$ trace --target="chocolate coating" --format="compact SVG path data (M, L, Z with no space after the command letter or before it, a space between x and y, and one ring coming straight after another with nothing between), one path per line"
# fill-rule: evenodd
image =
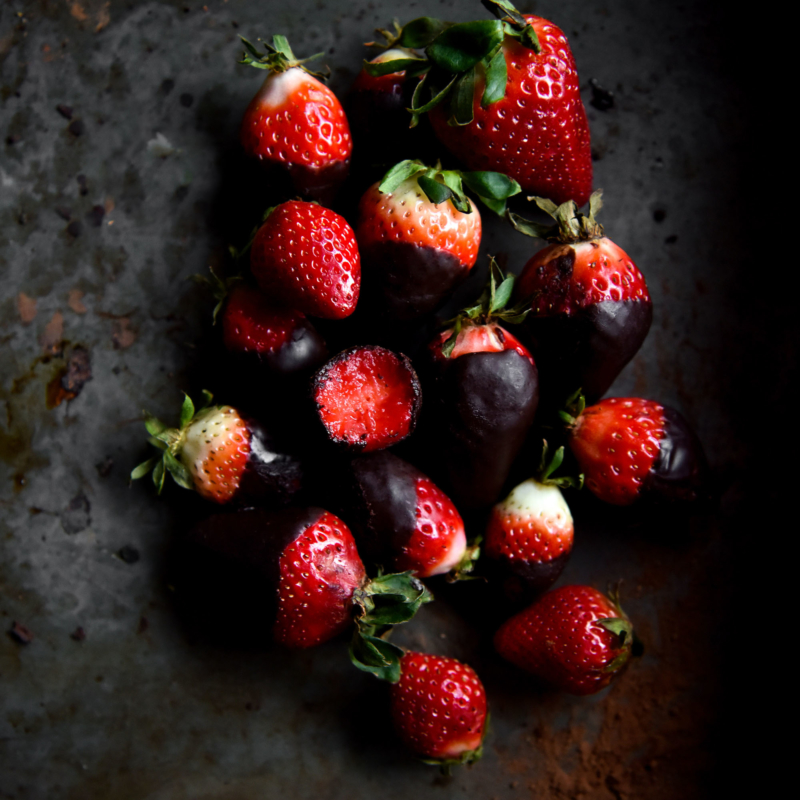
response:
M342 493L344 507L343 516L349 524L358 544L359 550L370 560L384 565L406 545L415 528L416 522L416 480L426 477L419 470L385 450L354 458L349 464L347 484Z
M264 354L261 358L263 362L269 369L282 374L292 374L300 372L311 372L321 365L327 357L327 347L324 340L308 320L304 320L294 328L290 340L282 345L277 352Z
M507 569L522 580L527 590L532 593L540 593L545 591L556 581L563 571L571 554L571 550L562 553L549 561L543 562L518 561L512 562L504 559L503 563Z
M683 416L677 411L669 407L663 407L664 425L664 436L661 440L659 453L653 466L647 476L643 485L643 496L652 501L688 503L705 499L708 494L708 464L700 441Z
M363 303L378 317L387 317L393 321L410 321L434 312L448 299L450 293L470 272L453 253L407 242L388 242L370 243L361 250Z
M537 367L514 349L501 352L470 353L440 363L440 369L432 390L436 405L434 424L429 432L436 442L431 444L442 473L442 487L461 509L475 509L491 505L497 501L515 458L533 421L539 398Z
M528 342L536 360L548 396L562 400L580 387L590 403L602 397L625 366L638 351L648 332L652 321L652 302L648 300L608 300L581 309L571 315L539 316L529 315L523 323Z
M316 201L325 206L330 206L335 198L339 188L348 176L351 160L334 162L322 168L315 168L297 164L287 164L283 166L288 173L296 191L304 197Z

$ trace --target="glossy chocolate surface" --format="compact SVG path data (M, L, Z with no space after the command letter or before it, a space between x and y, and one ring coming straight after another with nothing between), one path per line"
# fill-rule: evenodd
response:
M333 203L340 187L347 177L350 169L350 160L338 161L321 168L314 168L303 165L288 164L284 166L297 193L309 199L328 207Z
M535 415L539 397L537 367L513 349L501 352L472 353L442 362L430 394L436 406L429 432L435 443L430 446L437 457L430 464L442 477L442 487L461 508L474 509L491 505L498 499L511 467Z
M286 342L275 352L259 354L262 363L269 369L282 374L293 374L301 372L311 372L322 364L326 358L328 353L326 343L322 337L308 320L304 318L294 329L290 339Z
M652 321L652 302L641 300L608 300L582 309L570 315L563 314L549 317L529 315L524 324L528 343L539 367L544 391L557 402L581 387L589 403L602 397L627 363L632 359L645 339Z
M387 317L392 320L407 321L432 313L446 300L452 290L468 275L469 271L456 256L446 251L405 242L394 242L371 243L361 250L362 266L362 294L364 305L370 309L376 317Z

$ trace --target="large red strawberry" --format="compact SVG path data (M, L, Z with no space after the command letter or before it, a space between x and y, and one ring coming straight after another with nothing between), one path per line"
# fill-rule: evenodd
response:
M152 443L162 454L138 465L131 474L132 479L142 478L152 470L154 482L160 494L168 472L182 488L195 489L202 497L217 503L248 503L283 504L294 498L304 488L305 468L297 457L277 444L276 440L256 421L246 417L231 406L210 406L211 394L205 392L206 405L197 411L190 398L186 395L181 412L179 428L170 428L151 415L145 413L145 424Z
M284 36L274 36L272 45L266 45L266 53L259 53L251 43L243 39L246 49L242 63L270 71L261 88L249 104L242 121L240 137L245 152L263 163L281 167L288 172L297 192L320 201L329 201L348 173L352 144L347 118L336 96L312 73L303 66L305 60L296 59Z
M411 618L422 603L430 601L432 597L420 582L407 574L386 576L370 581L367 577L352 535L343 521L326 510L311 507L269 511L254 509L209 517L189 533L187 557L191 558L197 548L241 568L243 582L248 572L256 572L271 594L270 601L262 610L262 626L270 628L275 641L292 648L307 648L328 640L357 624L357 637L378 638L392 624ZM393 650L386 650L394 657L393 670L399 671L399 656ZM394 616L389 624L380 617L380 611L387 611ZM381 609L376 609L375 595L380 595ZM371 665L359 665L371 671Z
M412 108L417 116L428 111L434 131L445 146L471 169L499 171L518 181L524 191L548 197L560 203L573 198L581 205L587 201L592 187L592 168L589 130L574 60L565 35L557 26L540 17L520 14L508 0L488 0L484 3L499 20L462 23L445 28L424 49L431 68L415 92Z
M703 499L707 494L708 466L700 441L679 412L656 402L639 398L609 398L584 408L580 397L573 407L561 414L569 429L569 445L585 477L586 486L602 501L616 505L629 505L640 499L673 502L692 502Z
M344 516L349 522L363 554L376 563L398 570L410 570L422 578L452 572L456 576L471 571L477 548L468 548L463 521L451 500L425 475L410 464L387 451L382 451L353 459L348 466L343 487L339 494Z
M288 201L274 208L256 233L251 247L250 262L252 272L263 291L274 301L312 316L330 319L342 319L354 311L359 297L361 274L359 250L352 229L343 217L315 203L299 201Z
M572 200L557 207L550 201L537 199L538 205L555 219L557 224L551 227L534 225L513 214L511 218L518 229L551 242L526 263L515 286L515 301L527 302L530 312L523 323L526 335L550 395L559 402L580 388L592 401L602 396L623 368L638 351L648 332L652 319L652 302L643 276L632 260L619 246L603 235L603 228L594 218L601 205L600 191L592 194L589 215L580 214Z
M563 457L563 447L555 455L552 463L536 478L531 478L516 486L506 498L493 507L487 527L484 545L485 556L501 563L510 574L522 584L515 593L540 592L550 587L562 572L571 553L574 539L574 525L570 510L560 490L559 485L572 485L572 481L566 478L554 479L549 476L560 464Z
M473 669L455 659L416 652L407 652L402 659L400 680L390 688L391 714L396 729L403 742L427 763L438 764L444 766L473 763L480 758L487 719L487 703L484 687Z
M462 312L453 326L436 337L429 347L431 365L425 387L426 398L425 423L430 445L427 451L426 470L433 474L461 510L485 508L497 501L515 458L533 421L538 403L538 373L533 358L524 346L498 322L504 319L519 320L514 309L503 310L513 288L513 275L504 278L492 261L490 285L476 305Z
M494 642L497 652L505 659L560 689L576 695L592 694L607 686L625 665L630 657L633 643L633 630L630 622L615 600L610 600L595 589L585 586L564 586L545 594L530 606L505 622L495 635Z

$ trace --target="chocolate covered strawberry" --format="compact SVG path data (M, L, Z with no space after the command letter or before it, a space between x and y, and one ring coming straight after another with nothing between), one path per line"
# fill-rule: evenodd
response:
M560 489L561 485L573 485L570 479L555 479L550 476L559 466L563 457L563 448L559 448L550 464L535 478L531 478L517 485L506 498L493 507L487 527L484 543L484 552L487 557L501 563L505 570L521 582L520 591L540 592L550 587L562 572L571 553L574 540L574 525L570 510ZM547 448L545 443L543 462L546 457Z
M652 302L643 275L628 255L603 234L603 228L594 218L602 204L599 190L592 197L588 215L581 214L571 200L558 207L548 201L537 198L537 204L554 218L557 224L551 227L534 225L512 214L511 218L519 230L552 242L528 261L521 272L515 288L515 301L527 301L530 311L524 322L525 333L551 397L562 399L579 389L592 400L602 397L623 368L634 356L645 339L652 321Z
M504 277L492 261L489 286L476 305L462 312L453 325L436 337L429 347L431 366L426 387L426 426L430 444L427 467L462 510L488 507L497 501L515 458L533 421L538 403L538 372L532 356L524 346L499 323L504 320L519 321L517 309L505 307L513 288L513 276Z
M466 278L476 261L481 239L481 217L475 205L464 193L468 188L500 214L504 211L506 199L519 192L519 186L505 176L494 173L465 173L428 167L419 161L406 160L397 164L363 195L359 209L359 221L356 231L363 267L365 307L375 315L391 321L410 321L431 313L445 302L455 287Z
M316 405L318 415L331 442L355 451L368 452L385 448L402 441L414 430L421 403L421 389L416 373L407 357L378 346L369 345L350 348L333 357L315 374L312 384L312 397Z
M145 425L152 443L162 454L138 465L131 474L132 479L139 479L152 471L153 482L161 494L167 473L181 487L195 490L204 498L220 504L286 504L303 489L305 470L301 461L277 442L259 423L243 415L232 406L211 406L211 393L205 392L206 405L197 410L187 394L181 410L179 428L170 428L151 415L145 413Z
M407 574L386 576L369 581L351 533L343 521L326 510L310 507L270 511L254 509L209 517L193 529L186 541L187 548L198 548L241 568L244 575L255 572L269 589L270 601L263 609L262 625L271 629L274 640L290 648L305 648L315 646L357 626L356 635L378 640L378 647L382 646L380 636L393 624L413 617L420 605L433 598L419 581ZM380 665L399 671L398 649L386 643L386 650L392 662ZM393 613L393 623L383 618ZM363 646L376 648L367 642ZM369 663L361 667L370 670Z
M473 561L477 556L477 547L468 547L463 520L451 500L425 475L410 464L385 450L358 457L349 463L343 489L339 494L343 507L343 516L348 520L364 555L374 562L398 571L409 570L421 578L448 573L458 576L471 571Z
M342 319L354 311L359 297L361 274L359 250L352 229L343 217L315 203L299 201L288 201L274 208L256 233L250 249L250 264L253 275L261 288L273 301L312 316L328 319Z
M313 199L328 202L347 175L352 151L352 142L347 118L337 98L319 79L321 75L309 72L303 64L322 54L303 60L296 59L284 36L275 36L262 54L249 42L242 39L247 50L241 63L268 71L268 76L246 110L241 125L240 139L245 152L265 164L279 167L287 171L297 193Z
M484 688L474 669L456 659L411 651L402 656L400 680L390 688L391 715L396 731L403 742L426 763L436 764L446 768L452 765L475 763L481 756L487 721L487 702Z
M603 502L624 506L642 500L689 503L707 497L708 466L700 441L679 412L656 402L639 398L607 398L592 406L584 407L582 398L577 398L574 403L562 416L568 427L570 448L584 474L586 487Z
M585 586L564 586L549 592L506 622L495 635L494 644L498 653L513 664L561 690L577 695L593 694L608 685L630 659L633 645L633 630L630 622L615 599L611 600L593 588Z

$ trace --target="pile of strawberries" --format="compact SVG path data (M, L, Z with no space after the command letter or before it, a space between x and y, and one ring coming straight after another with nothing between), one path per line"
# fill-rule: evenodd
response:
M495 18L456 25L424 16L385 34L384 52L364 65L344 109L332 92L295 57L285 38L276 35L263 53L247 41L244 62L268 73L244 115L240 142L268 179L289 180L295 196L268 210L247 246L233 253L248 273L209 280L219 301L215 313L231 377L222 390L242 402L214 406L209 392L199 410L186 395L176 429L146 415L146 428L158 454L132 471L134 480L150 473L160 493L167 478L225 508L195 525L182 544L188 564L195 554L235 568L264 588L263 624L284 647L306 649L350 630L352 663L391 684L391 714L400 737L424 760L440 764L470 763L479 757L486 726L487 696L475 671L450 657L404 651L388 639L392 629L434 598L422 579L484 577L513 612L495 634L495 649L512 664L565 691L581 695L600 691L624 668L635 648L633 629L618 600L585 585L551 589L573 551L574 520L561 490L585 487L601 501L618 506L665 502L691 507L706 496L706 463L698 440L678 412L644 398L600 398L641 346L650 326L653 308L644 277L628 255L605 236L597 218L601 193L593 193L589 132L572 55L564 34L548 20L520 14L507 0L483 0ZM488 283L481 296L436 332L436 314L475 267L483 227L477 201L521 232L547 241L514 278L491 260ZM544 225L509 211L508 200L523 191L555 224ZM329 208L356 187L361 198L343 215ZM461 163L461 171L430 163L431 152Z

